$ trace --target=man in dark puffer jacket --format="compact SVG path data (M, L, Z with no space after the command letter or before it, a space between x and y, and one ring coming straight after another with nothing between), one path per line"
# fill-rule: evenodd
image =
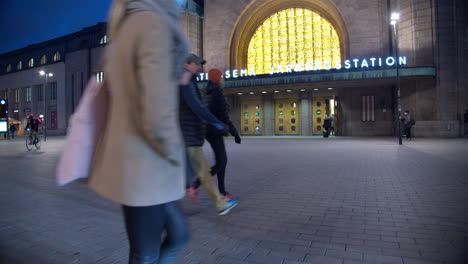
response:
M200 180L216 207L219 215L225 215L238 204L238 199L225 199L216 189L211 178L209 165L204 155L202 147L203 146L206 130L206 123L212 125L218 130L225 131L225 125L215 117L211 113L201 102L201 95L197 85L195 75L200 72L205 61L192 53L184 66L185 70L193 74L192 79L189 84L180 86L180 97L179 116L182 132L186 146L188 158L191 167L196 176ZM195 197L195 192L193 187L189 187L189 194L192 193L192 198Z
M229 114L230 107L227 102L222 90L224 85L224 80L222 77L222 72L216 68L209 71L209 78L210 80L207 85L207 89L205 99L206 104L209 110L221 121L228 126L230 134L234 137L237 144L241 144L241 139L237 130L230 119ZM216 163L211 169L211 175L217 175L218 181L218 188L220 193L225 196L226 200L235 198L225 190L225 173L227 162L227 155L224 140L224 132L217 129L213 125L208 125L206 138L214 151Z

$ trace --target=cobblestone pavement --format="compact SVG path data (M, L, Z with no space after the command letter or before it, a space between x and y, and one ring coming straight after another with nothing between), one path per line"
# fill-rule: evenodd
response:
M203 190L196 205L185 199L182 203L191 225L192 239L179 260L180 264L239 263L292 264L303 263L335 264L380 263L392 264L468 263L468 178L468 139L420 139L398 146L393 138L244 138L242 145L236 145L231 139L227 139L229 161L227 175L227 190L240 197L241 203L226 216L217 216L213 205ZM128 248L119 207L95 194L81 181L59 188L54 185L54 168L63 145L63 138L49 138L40 151L27 152L22 137L13 141L0 140L0 264L30 263L95 263L100 264L127 263ZM211 159L211 151L207 146L206 151Z

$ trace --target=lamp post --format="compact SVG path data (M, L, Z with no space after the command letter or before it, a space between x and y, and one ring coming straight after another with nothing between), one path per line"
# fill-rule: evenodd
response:
M46 72L42 70L39 72L40 76L45 76L45 84L43 90L43 106L44 104L43 111L44 109L43 114L40 114L40 119L41 117L43 121L44 137L44 141L46 141L46 127L45 122L46 108L46 87L48 82L48 78L51 77L53 77L53 73L49 72L50 73L46 73Z
M400 18L400 14L395 12L391 14L391 25L392 25L394 30L393 30L395 42L396 67L397 94L396 98L397 102L398 114L397 112L398 118L398 130L399 144L402 145L402 133L401 128L402 130L401 111L401 97L400 82L399 61L399 49L398 44L399 46L398 35L398 29L397 25Z

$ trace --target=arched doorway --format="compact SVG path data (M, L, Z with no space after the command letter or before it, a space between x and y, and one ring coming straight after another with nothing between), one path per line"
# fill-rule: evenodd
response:
M231 69L255 68L259 70L258 74L270 72L269 66L274 66L275 63L280 65L285 63L294 64L298 62L310 62L320 60L324 69L326 61L330 60L331 66L338 60L343 60L348 54L348 35L343 17L332 1L328 0L305 0L297 1L285 0L263 1L253 0L244 10L237 20L230 39L228 63Z

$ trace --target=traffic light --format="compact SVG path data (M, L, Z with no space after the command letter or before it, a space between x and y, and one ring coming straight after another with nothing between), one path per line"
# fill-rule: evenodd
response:
M8 108L7 105L7 101L3 99L0 99L0 119L7 119L8 116L7 115Z

